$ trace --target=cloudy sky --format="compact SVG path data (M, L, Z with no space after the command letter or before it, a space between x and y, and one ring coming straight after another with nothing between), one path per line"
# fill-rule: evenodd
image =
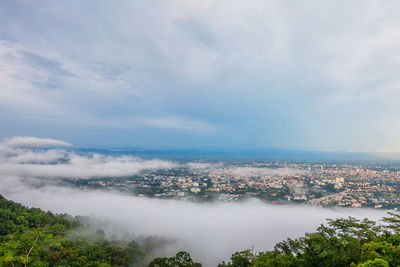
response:
M0 137L31 136L60 139L78 146L89 147L194 148L263 147L322 150L373 151L400 151L400 74L400 3L393 1L267 1L263 0L243 1L230 0L110 1L55 1L3 0L0 4Z

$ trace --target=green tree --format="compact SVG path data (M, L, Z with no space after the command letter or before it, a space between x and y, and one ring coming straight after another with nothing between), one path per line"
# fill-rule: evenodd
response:
M357 267L389 267L389 263L386 261L385 260L376 258L377 259L366 261L368 262L362 263L357 265Z
M168 257L160 258L162 257L156 258L150 262L149 267L199 267L203 266L199 263L195 263L192 259L189 253L182 251L177 253L174 257L166 258Z

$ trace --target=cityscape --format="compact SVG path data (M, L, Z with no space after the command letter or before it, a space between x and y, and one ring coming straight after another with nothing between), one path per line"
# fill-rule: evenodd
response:
M84 179L68 179L64 182L77 187L88 189L99 189L116 190L142 197L147 197L201 201L237 201L249 198L257 198L275 204L282 204L293 203L320 206L331 206L359 208L364 207L379 209L392 209L396 210L400 202L400 197L397 192L400 188L400 166L394 163L382 162L296 162L274 161L222 161L220 162L202 162L182 164L183 167L152 171L146 171L134 176Z

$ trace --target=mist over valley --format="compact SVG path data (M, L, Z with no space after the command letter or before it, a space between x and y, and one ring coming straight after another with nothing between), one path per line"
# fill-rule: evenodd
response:
M377 221L385 215L385 210L341 208L324 208L305 205L273 205L251 197L235 202L222 202L218 200L210 202L197 202L181 200L140 197L113 190L96 189L71 187L61 183L59 179L94 179L98 177L114 177L136 175L149 170L155 171L164 169L187 168L197 171L211 169L214 175L230 175L241 178L251 176L289 177L307 173L310 171L287 168L271 168L239 167L227 168L222 163L180 162L172 160L146 159L124 155L112 156L96 153L80 154L65 148L68 144L61 141L24 138L16 138L2 141L0 153L0 194L9 199L31 207L36 207L58 213L67 213L73 215L89 216L93 229L102 228L108 237L115 236L122 238L128 233L136 237L155 236L167 241L157 250L158 256L171 256L182 250L190 252L194 259L201 262L206 266L215 266L220 262L228 259L233 252L251 248L255 251L262 251L273 248L276 243L287 238L294 238L313 231L328 218L335 218L352 216L358 218L369 218Z

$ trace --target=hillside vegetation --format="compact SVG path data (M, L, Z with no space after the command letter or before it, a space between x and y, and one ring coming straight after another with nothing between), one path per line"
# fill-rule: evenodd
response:
M56 215L49 212L44 212L36 208L27 208L21 205L5 199L0 194L0 260L1 266L113 266L120 266L143 265L144 253L135 241L126 242L120 241L110 241L106 239L103 231L99 230L91 233L87 231L86 227L80 223L78 219L67 215Z
M390 212L388 217L383 219L378 223L366 219L362 220L358 220L354 218L330 220L329 219L327 225L321 225L316 232L307 234L301 238L295 239L288 239L275 245L274 250L258 253L254 253L249 250L234 253L228 263L222 262L218 267L231 266L309 266L356 266L360 267L379 266L400 266L400 215Z

